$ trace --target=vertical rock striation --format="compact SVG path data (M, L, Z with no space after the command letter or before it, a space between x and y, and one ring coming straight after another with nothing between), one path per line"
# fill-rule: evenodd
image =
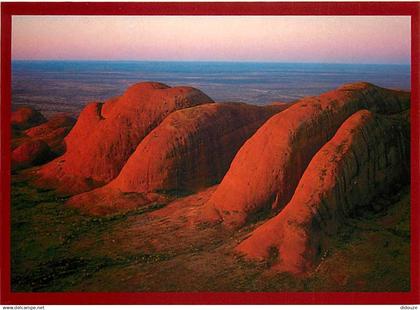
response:
M186 192L197 191L218 183L227 171L234 156L243 143L269 118L280 111L286 109L289 105L262 107L239 103L211 103L184 109L173 112L143 139L115 179L102 188L73 197L68 203L75 205L85 205L97 203L98 196L106 197L106 192L128 193L171 192ZM100 199L103 205L114 203ZM115 200L115 196L109 199Z
M384 89L367 83L354 83L345 85L335 90L316 97L304 98L296 103L288 109L272 117L248 140L238 152L221 183L205 207L206 211L203 221L223 221L226 225L234 227L242 226L256 214L260 212L280 211L290 199L301 177L309 162L317 151L332 137L343 122L351 115L361 109L367 109L382 114L392 114L408 109L409 105L409 93Z
M231 162L237 151L248 138L270 117L283 109L278 107L261 107L236 103L213 103L176 111L172 113L140 143L136 150L131 156L117 178L111 184L125 192L147 192L159 190L169 191L174 190L182 190L195 191L218 183L227 171Z
M392 191L395 184L408 181L409 168L407 165L409 157L408 114L388 116L374 114L366 110L361 110L350 117L341 125L334 137L323 146L311 160L302 177L291 200L278 215L258 227L251 235L236 248L249 258L260 259L277 259L273 268L282 271L297 273L306 272L317 262L322 251L328 247L328 237L335 233L339 225L358 207L366 206L378 195Z

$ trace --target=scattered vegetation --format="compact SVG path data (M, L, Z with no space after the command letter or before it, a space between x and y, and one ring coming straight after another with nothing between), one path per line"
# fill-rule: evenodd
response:
M12 289L19 291L58 291L65 290L89 277L94 273L109 266L122 266L141 261L149 263L167 259L165 255L153 253L137 253L129 256L113 258L105 256L87 257L80 253L75 253L72 249L74 244L93 234L98 237L102 234L106 234L115 225L125 221L128 217L146 212L144 209L131 211L126 213L100 217L81 214L78 210L67 207L63 205L65 198L57 197L54 192L34 188L25 181L12 181L11 210L11 251L12 273ZM160 205L154 205L146 211L158 209Z
M282 255L272 248L272 261L260 263L246 261L234 254L232 250L246 235L252 227L248 227L234 234L208 234L214 227L203 227L197 230L194 236L185 235L184 239L168 236L167 244L176 241L175 248L184 246L182 251L152 251L148 248L134 247L135 240L123 247L121 238L142 239L133 230L139 218L144 219L148 212L163 207L155 204L148 209L140 209L121 214L99 217L82 214L77 210L64 205L66 198L57 197L54 192L37 189L13 175L11 199L11 243L12 291L216 291L406 291L410 289L410 196L408 186L392 196L379 199L371 206L358 210L331 240L329 247L323 253L319 264L310 275L297 277L284 273L275 273L270 268L274 260Z

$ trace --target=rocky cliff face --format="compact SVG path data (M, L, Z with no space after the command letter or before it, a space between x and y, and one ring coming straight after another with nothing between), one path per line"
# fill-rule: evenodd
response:
M224 178L206 206L207 212L204 221L223 221L226 225L234 227L242 226L256 214L261 212L270 213L273 209L275 213L282 209L292 196L301 177L309 162L319 149L332 137L343 122L351 115L361 109L367 109L382 114L393 114L409 108L409 93L394 91L380 88L368 83L352 83L317 97L303 98L288 109L274 116L263 125L243 146L238 152Z
M176 110L211 102L213 101L200 91L190 87L170 87L160 83L146 82L133 85L120 97L109 100L104 103L91 103L82 111L76 124L65 140L66 144L66 153L43 167L40 171L40 177L38 185L57 189L60 193L71 194L80 193L105 184L116 177L127 160L144 137L160 123L167 115Z
M271 116L287 108L288 105L261 107L238 103L212 103L184 109L173 112L143 139L122 169L119 175L105 187L73 197L68 203L75 205L92 205L98 202L98 196L106 197L106 192L129 193L145 193L156 192L160 193L197 191L220 182L237 151L248 138ZM102 205L116 203L100 199ZM109 199L117 199L115 195Z
M407 181L409 170L405 163L409 162L409 138L405 126L408 122L408 116L403 117L378 115L362 109L349 117L340 127L332 139L325 144L313 157L300 180L292 199L279 214L256 229L251 235L236 248L248 257L256 259L277 259L274 266L277 270L298 273L309 270L318 261L321 254L328 246L328 237L335 233L340 224L358 207L365 207L378 195L392 191L396 184Z

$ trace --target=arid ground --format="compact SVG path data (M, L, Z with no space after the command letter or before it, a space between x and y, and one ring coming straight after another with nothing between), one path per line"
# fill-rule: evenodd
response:
M410 290L410 245L409 122L410 92L382 88L365 82L347 84L316 97L306 97L293 103L277 102L263 106L215 102L200 90L190 87L172 87L156 82L145 82L132 85L122 96L87 104L77 119L59 114L48 119L30 107L15 110L12 116L11 266L13 291L103 291L107 292L156 291L405 291Z
M183 216L186 207L173 205L167 207L156 205L123 214L103 217L83 215L77 210L63 206L63 200L50 191L42 191L31 186L18 175L14 175L12 198L12 286L14 291L406 291L410 289L410 220L410 201L409 188L405 187L395 195L383 199L369 209L357 212L343 225L331 243L331 248L325 253L322 261L308 277L295 277L285 273L270 272L269 263L254 263L246 261L233 253L233 249L260 221L234 233L209 227L191 228ZM198 194L198 199L210 193ZM169 207L175 212L169 216Z

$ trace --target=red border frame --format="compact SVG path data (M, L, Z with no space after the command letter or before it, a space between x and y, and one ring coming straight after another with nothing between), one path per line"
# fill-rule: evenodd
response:
M0 273L1 279L0 304L7 304L415 304L420 303L420 292L419 263L420 255L419 238L420 234L419 175L419 94L420 82L419 78L420 38L420 2L246 2L152 3L117 3L113 2L101 3L84 2L72 3L68 2L52 3L22 3L1 3L1 12L1 142L0 146L1 154L1 241L1 264ZM272 293L75 293L12 293L10 283L10 125L11 103L11 23L12 15L402 15L411 16L412 39L411 60L412 71L411 80L412 89L411 116L411 292L376 293L305 292L291 293L286 292Z

